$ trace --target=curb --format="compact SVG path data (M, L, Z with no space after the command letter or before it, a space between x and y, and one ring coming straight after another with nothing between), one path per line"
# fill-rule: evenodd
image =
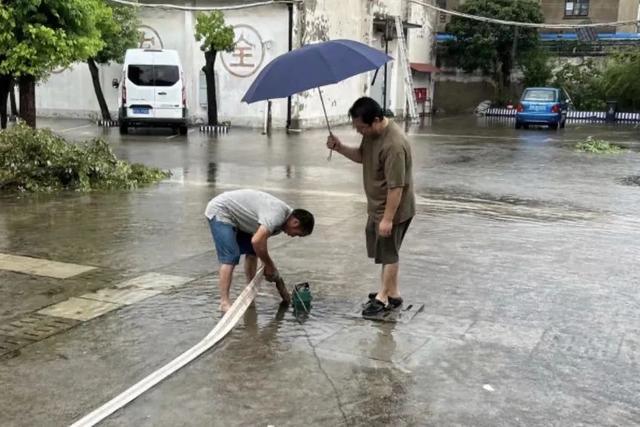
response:
M119 124L117 120L98 120L98 125L102 127L117 127Z
M230 126L228 125L203 125L199 127L200 131L199 132L220 134L229 132Z

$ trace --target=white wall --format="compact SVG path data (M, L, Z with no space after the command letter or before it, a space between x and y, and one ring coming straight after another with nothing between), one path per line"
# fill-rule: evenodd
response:
M240 27L255 45L251 53L258 54L261 46L264 56L252 75L246 76L233 75L249 67L232 67L234 59L229 53L219 54L215 66L218 97L218 114L221 121L230 120L233 125L259 127L263 124L266 101L249 105L239 102L262 67L277 56L288 51L288 8L284 3L266 6L224 12L226 22L236 27L236 39L241 35ZM401 0L310 0L294 7L294 48L309 43L331 39L347 38L374 45L373 17L380 14L397 15L401 13ZM188 92L187 99L191 122L203 122L206 118L206 105L200 103L203 81L200 77L204 56L194 38L195 14L181 11L140 8L140 19L147 37L154 46L177 50L183 63ZM83 63L52 75L47 81L39 84L36 92L38 113L45 116L84 117L98 118L99 110L87 65ZM369 93L373 71L322 89L330 121L334 123L348 122L347 112L354 100ZM303 127L324 126L324 117L317 91L310 91L293 97L292 108L294 123ZM388 73L389 107L396 113L402 112L405 102L401 69L392 60ZM100 79L105 97L111 111L116 117L118 92L110 86L113 79L120 78L121 65L100 66ZM284 127L286 123L287 107L286 99L273 101L273 127ZM422 45L430 43L416 32L421 30L410 30L410 58L419 53L411 46L419 46L418 51L424 52ZM393 40L388 48L391 56L398 58L397 43ZM186 1L186 5L202 6L216 3L212 1ZM380 82L383 78L381 70L377 78ZM245 58L245 64L255 60Z

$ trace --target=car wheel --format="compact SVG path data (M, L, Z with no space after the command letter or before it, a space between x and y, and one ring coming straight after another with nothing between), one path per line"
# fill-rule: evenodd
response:
M187 135L188 131L188 130L187 126L180 126L179 130L179 134L185 136L183 135Z
M121 123L119 126L119 132L121 135L125 135L128 134L128 127L126 123Z
M549 125L549 129L552 130L557 130L559 125L558 123L552 123L550 124Z
M515 125L515 129L521 129L522 127L522 123L518 121L516 121Z

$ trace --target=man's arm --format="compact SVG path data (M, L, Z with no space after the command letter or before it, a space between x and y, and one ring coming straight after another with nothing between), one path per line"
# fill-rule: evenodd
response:
M353 161L357 163L362 163L362 153L359 147L352 147L344 145L342 143L339 139L332 134L330 134L327 140L327 148L331 149L339 153Z
M385 209L382 220L379 225L379 234L384 237L390 236L392 230L394 217L401 201L402 196L404 188L402 187L398 187L387 190L387 193Z
M264 264L264 274L268 281L271 278L275 279L277 277L273 277L277 272L275 265L268 252L267 245L267 241L271 233L264 225L260 225L257 231L252 237L251 242L254 250L257 256Z

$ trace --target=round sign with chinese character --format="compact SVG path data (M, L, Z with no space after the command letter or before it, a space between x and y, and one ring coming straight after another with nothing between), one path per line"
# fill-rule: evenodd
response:
M234 46L232 52L222 52L221 55L222 64L227 71L233 75L239 77L248 77L255 73L260 67L264 59L265 51L262 39L258 32L253 27L243 24L233 26L235 35Z

